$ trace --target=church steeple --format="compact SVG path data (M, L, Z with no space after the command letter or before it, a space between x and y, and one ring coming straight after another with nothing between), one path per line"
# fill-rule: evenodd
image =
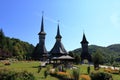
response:
M42 15L41 28L40 32L38 33L39 37L39 43L37 44L33 53L33 59L38 60L43 60L43 61L47 60L48 54L47 50L45 46L45 37L46 33L44 32L44 28L43 15Z
M89 54L88 49L88 43L89 43L86 38L85 33L83 33L83 38L81 42L82 49L81 56L81 61L85 61L83 60L86 59L90 62L92 61L91 55Z
M59 24L58 23L57 34L55 38L56 38L56 41L53 47L50 52L51 57L59 57L63 55L67 55L68 54L65 48L64 47L64 46L61 41L62 36L60 34Z
M37 34L40 35L46 35L46 33L44 31L44 23L43 14L42 16L41 25L41 29L39 33Z
M60 39L61 41L62 36L60 34L59 24L58 23L57 34L55 38L58 39Z
M83 38L81 42L82 43L87 43L88 44L89 43L86 38L85 33L83 33Z
M41 27L41 32L44 32L44 26L43 21L43 17L42 15Z

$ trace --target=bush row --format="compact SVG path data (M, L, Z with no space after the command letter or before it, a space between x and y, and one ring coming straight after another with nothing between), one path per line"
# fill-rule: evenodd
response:
M113 80L112 75L108 73L102 72L93 72L90 74L91 80Z
M0 69L0 80L35 80L35 78L33 74L26 71L18 72L13 71L6 69Z

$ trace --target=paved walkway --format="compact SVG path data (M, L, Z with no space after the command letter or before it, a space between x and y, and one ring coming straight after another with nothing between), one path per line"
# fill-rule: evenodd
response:
M113 66L110 66L100 65L101 68L110 68L114 70L114 67ZM119 70L120 68L119 67L115 67L116 68L115 69Z
M47 63L47 61L43 62L41 62L41 67L45 67Z

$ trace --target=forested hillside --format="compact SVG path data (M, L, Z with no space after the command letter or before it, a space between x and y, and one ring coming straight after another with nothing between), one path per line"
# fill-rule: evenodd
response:
M12 58L16 58L20 60L27 59L31 59L31 55L34 49L34 46L33 45L28 43L29 42L25 42L15 38L10 38L5 36L3 31L2 30L1 28L0 30L0 59ZM111 45L107 47L103 47L95 45L90 45L89 48L89 53L91 54L95 54L93 53L99 52L103 57L103 62L106 63L111 63L115 61L118 62L120 61L120 44L115 44ZM81 48L77 48L79 49L76 49L72 51L69 52L75 54L80 55L81 53Z
M103 47L95 45L89 45L89 53L92 55L97 52L99 52L103 57L103 63L108 63L119 62L120 60L120 44L115 44L111 45L107 47ZM81 52L81 48L77 48L79 49L76 49L72 51L71 52L75 54L79 54L80 56Z
M30 59L31 57L30 58L32 51L33 53L34 46L33 45L28 43L29 42L25 42L15 38L10 38L5 36L3 31L2 30L1 28L0 33L0 59L12 58L16 58L20 60L26 59Z

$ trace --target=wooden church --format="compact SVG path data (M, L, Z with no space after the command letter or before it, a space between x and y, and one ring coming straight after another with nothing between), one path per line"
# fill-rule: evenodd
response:
M39 42L36 46L34 50L32 55L32 59L36 60L40 60L43 61L47 60L48 56L48 52L45 46L45 38L46 34L44 30L44 26L43 17L42 15L41 28L41 29L39 33L38 32L39 38Z
M56 41L53 47L50 51L51 52L48 52L45 46L45 38L46 34L44 30L44 22L43 17L42 15L41 28L39 34L38 32L39 38L39 42L36 46L34 50L32 55L32 59L36 60L45 61L49 59L51 60L52 59L62 59L66 60L70 59L70 60L75 58L70 57L68 54L68 53L64 47L64 46L61 41L62 35L61 37L59 25L58 23L57 30L56 38L55 36ZM82 60L87 59L90 63L92 61L91 56L88 51L88 41L86 39L85 34L83 34L83 38L81 42L82 48L82 52L80 56L81 56L81 60L84 61Z
M89 43L86 38L85 34L83 32L83 38L81 42L82 50L80 58L81 56L81 62L85 61L83 60L88 60L88 62L92 62L92 59L90 53L89 55L88 47L88 43Z

